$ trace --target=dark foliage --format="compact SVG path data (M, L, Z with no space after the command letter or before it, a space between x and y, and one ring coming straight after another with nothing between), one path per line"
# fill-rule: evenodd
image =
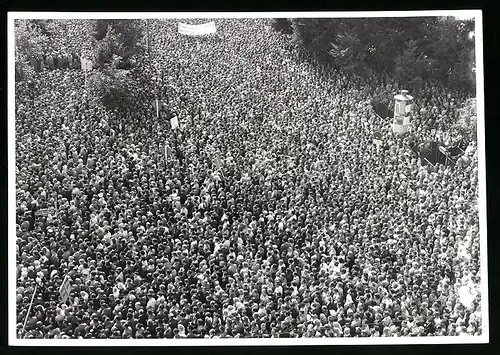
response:
M90 79L89 83L92 93L101 100L103 106L110 110L117 108L126 109L132 101L131 96L133 93L133 81L130 77L129 72L125 70L113 69L106 69L95 73Z
M43 35L50 36L51 34L51 32L48 27L48 22L51 20L27 20L28 24L33 28L37 30Z
M136 56L142 54L144 49L142 45L143 29L139 20L112 20L100 19L95 22L93 36L97 41L96 52L96 56L100 65L115 63L117 68L122 69L127 69L131 67L131 59ZM117 61L115 56L122 58Z
M425 79L431 76L445 84L456 86L470 91L475 87L474 66L474 39L469 35L474 29L474 20L459 20L453 17L419 17L415 18L338 18L334 19L322 18L292 19L292 26L295 36L308 51L322 58L327 54L332 62L337 65L362 76L371 76L373 72L384 73L394 76L404 85L416 88L420 87Z
M273 20L273 28L277 31L286 34L293 34L293 30L290 19L285 18L277 18Z

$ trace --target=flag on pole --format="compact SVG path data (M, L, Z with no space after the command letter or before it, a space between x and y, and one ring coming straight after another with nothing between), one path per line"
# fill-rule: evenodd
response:
M66 275L61 285L59 290L61 302L64 303L66 303L68 299L71 292L72 288L70 281L70 277L67 275Z
M167 144L165 146L165 162L167 163L169 158L172 156L172 151L171 147Z

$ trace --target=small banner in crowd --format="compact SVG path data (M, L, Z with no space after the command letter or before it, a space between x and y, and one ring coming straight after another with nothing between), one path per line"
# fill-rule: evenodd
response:
M179 22L178 25L178 32L181 34L193 36L205 35L212 34L216 33L216 27L214 21L203 24L197 25L195 25L187 24Z
M70 281L70 277L67 275L66 275L61 285L59 290L61 302L64 303L66 303L68 299L72 289Z
M176 116L170 119L171 126L173 130L177 129L179 125L178 120L178 119Z
M91 71L93 67L92 62L92 61L83 57L81 59L81 67L83 71Z
M51 207L51 208L42 209L38 210L35 212L35 216L40 216L44 217L49 215L54 215L55 213L55 208Z

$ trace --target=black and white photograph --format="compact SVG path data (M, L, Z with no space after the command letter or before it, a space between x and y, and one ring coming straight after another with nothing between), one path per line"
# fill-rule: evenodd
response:
M489 339L488 310L482 15L480 10L384 12L186 13L69 13L9 12L9 110L8 124L9 190L9 344L29 346L168 346L487 343Z

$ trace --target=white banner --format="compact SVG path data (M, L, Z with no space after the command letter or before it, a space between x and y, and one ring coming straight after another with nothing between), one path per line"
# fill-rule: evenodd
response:
M216 33L216 27L214 22L213 21L208 23L197 25L192 25L179 22L178 25L178 32L181 34L193 36L202 35L212 34Z

